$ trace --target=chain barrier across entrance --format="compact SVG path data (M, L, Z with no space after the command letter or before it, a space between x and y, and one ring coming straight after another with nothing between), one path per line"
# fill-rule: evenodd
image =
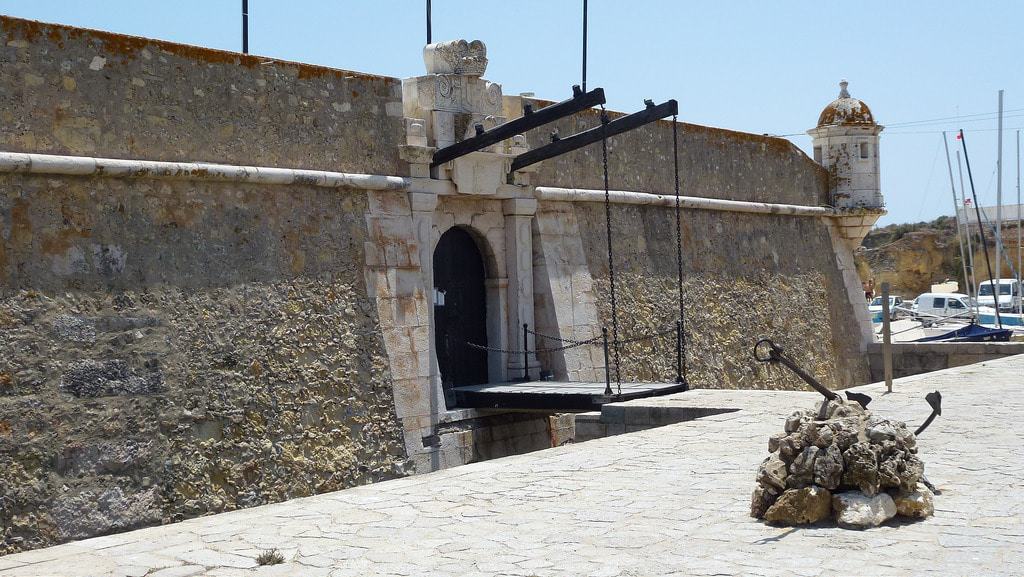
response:
M529 381L529 355L533 354L562 352L579 347L601 344L603 351L605 380L606 386L604 394L610 396L622 394L617 364L619 359L615 357L616 367L616 389L612 390L612 358L610 352L610 347L619 348L624 345L653 340L672 334L676 335L677 369L676 382L683 382L682 368L684 364L682 357L683 351L681 344L684 338L682 334L682 322L678 320L672 325L649 333L630 336L617 340L609 340L608 328L602 327L601 335L582 340L570 339L539 333L530 329L527 324L523 324L523 345L521 349L506 349L488 346L466 341L462 344L473 349L511 355L523 355L523 374L522 381ZM547 340L563 344L559 346L540 348L537 344L538 340ZM530 350L528 338L530 335L534 336L534 348Z

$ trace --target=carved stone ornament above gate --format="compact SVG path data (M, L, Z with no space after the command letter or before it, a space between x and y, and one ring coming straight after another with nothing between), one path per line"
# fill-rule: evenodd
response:
M482 41L476 40L469 42L465 40L456 40L429 44L424 47L424 60L428 74L459 74L471 76L482 76L485 72L487 64L486 47Z

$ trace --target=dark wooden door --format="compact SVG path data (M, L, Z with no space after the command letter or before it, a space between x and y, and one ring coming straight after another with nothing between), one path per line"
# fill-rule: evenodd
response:
M486 319L485 269L482 256L473 238L464 229L452 228L442 235L434 252L433 261L435 290L443 296L443 304L439 304L436 298L434 307L435 329L435 343L441 377L449 407L453 403L448 390L453 386L488 383L487 352L467 346L467 342L487 346Z

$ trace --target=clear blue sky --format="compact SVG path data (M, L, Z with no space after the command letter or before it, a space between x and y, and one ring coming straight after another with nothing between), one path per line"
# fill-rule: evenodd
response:
M966 128L976 186L983 204L994 203L997 89L1005 89L1004 200L1016 201L1015 129L1024 127L1024 78L1020 63L1024 1L866 0L851 3L785 0L704 1L590 0L589 87L604 86L612 109L638 110L644 98L679 100L684 121L758 133L785 134L806 151L811 139L802 133L814 125L821 108L836 96L838 80L848 78L851 93L867 102L887 130L882 134L882 185L890 213L881 223L916 221L953 213L940 131ZM424 0L250 0L250 51L261 55L400 77L423 73L420 51L425 40ZM434 39L479 38L488 44L488 79L502 83L507 94L529 91L546 98L563 99L580 79L581 0L434 0ZM240 0L101 0L0 0L0 13L230 50L240 50ZM994 114L929 123L904 123L983 113Z

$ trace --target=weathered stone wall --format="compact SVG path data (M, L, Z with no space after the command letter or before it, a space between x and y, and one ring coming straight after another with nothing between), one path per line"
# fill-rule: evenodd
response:
M752 360L751 349L758 338L770 337L788 350L799 363L828 386L843 387L868 382L867 362L860 348L860 335L837 265L827 227L820 219L707 211L683 211L682 221L685 321L689 383L700 388L804 389L806 385L785 368L765 366ZM620 339L668 329L678 316L675 226L674 210L662 208L613 205L612 222ZM597 295L595 299L602 323L611 328L610 294L603 204L576 203L577 221L590 223L580 231ZM624 380L675 380L675 336L671 334L655 340L622 346L621 374Z
M375 308L362 281L365 198L364 194L289 187L236 187L220 184L10 177L0 180L0 229L4 233L7 256L0 299L0 489L4 549L33 546L331 490L405 474L406 458Z
M678 128L680 193L689 196L816 206L829 203L827 172L787 140L680 122ZM671 121L660 121L608 140L610 189L670 194L674 191ZM544 162L531 182L537 185L589 189L603 189L601 144L595 144ZM547 144L550 131L556 129L563 138L600 124L597 111L585 111L526 134L531 149ZM505 101L508 118L521 116L522 98L506 97ZM546 101L533 101L536 108L546 105ZM623 114L608 112L613 119Z
M685 318L689 383L698 388L805 388L803 382L783 368L769 367L752 361L751 350L758 337L771 337L788 350L801 365L829 386L842 387L868 382L867 365L860 350L859 333L834 256L827 227L819 219L705 211L683 211L682 224ZM667 208L614 205L612 219L620 338L668 329L678 316L675 227L674 212ZM592 225L580 231L598 296L596 300L603 325L611 327L607 250L602 204L576 204L577 220ZM622 347L622 379L673 380L675 373L675 337L671 334L651 342L642 342Z
M391 78L108 33L35 22L0 16L0 149L7 151L175 161L197 161L401 175L404 165L398 158L398 145L404 143L400 80Z
M406 474L409 465L398 420L375 301L366 293L366 191L194 181L15 175L0 176L0 553L321 492ZM195 160L394 174L402 172L396 153L402 132L399 81L167 44L3 18L0 22L0 150L170 160Z
M893 357L893 378L899 378L997 359L1007 356L1024 354L1024 343L1018 342L950 343L907 343L892 343ZM882 343L871 343L868 350L872 381L884 381L884 362Z
M771 337L793 354L800 364L829 386L844 387L869 381L858 325L835 256L827 224L815 218L688 210L682 212L683 267L688 377L692 386L706 388L745 388L804 389L806 385L785 369L754 363L750 353L758 337ZM675 225L674 210L651 206L612 205L612 224L620 339L666 331L661 338L623 345L620 368L622 380L671 381L675 379L675 336L671 329L678 315ZM541 203L535 258L552 277L538 285L538 327L579 340L598 335L601 325L612 331L604 206L599 203L574 203L566 216L567 203L549 202ZM574 380L604 379L602 347L594 345L545 356L544 365ZM550 215L559 215L557 227ZM596 309L596 318L586 311Z

